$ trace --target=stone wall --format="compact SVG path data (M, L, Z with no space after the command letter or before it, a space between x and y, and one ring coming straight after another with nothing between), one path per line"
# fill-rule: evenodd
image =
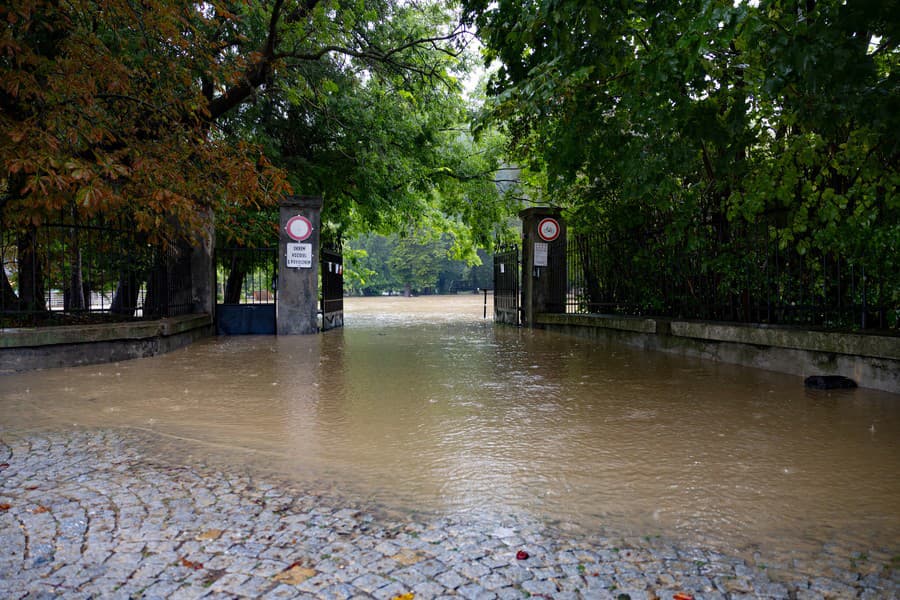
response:
M168 352L189 344L203 337L213 334L213 322L209 313L168 318L152 321L143 321L96 325L37 328L21 328L0 330L0 375L37 369L105 363L151 356Z
M788 327L731 324L601 315L539 314L535 320L537 326L548 330L595 339L611 340L632 346L776 371L805 377L812 375L841 375L853 379L858 385L900 394L900 337L895 336L815 331Z

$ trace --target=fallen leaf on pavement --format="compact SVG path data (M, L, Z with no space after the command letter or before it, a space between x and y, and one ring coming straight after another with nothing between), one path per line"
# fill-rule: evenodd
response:
M275 575L274 580L283 583L293 585L297 585L316 575L318 573L313 569L297 566L293 566L279 574Z
M203 564L199 562L189 561L186 557L182 557L181 561L181 565L188 568L195 570L199 570L203 568Z
M34 514L40 514L44 513L49 512L49 509L43 506L39 506L31 511Z
M403 566L410 566L422 561L424 556L416 552L409 549L403 549L398 553L390 558Z
M415 597L414 593L408 592L410 593L406 593L398 595L393 597L392 600L413 600Z
M215 540L222 536L223 530L215 529L211 529L200 534L195 538L199 541L204 541Z
M6 511L10 509L12 505L8 504L3 503L5 504L0 504L0 511Z

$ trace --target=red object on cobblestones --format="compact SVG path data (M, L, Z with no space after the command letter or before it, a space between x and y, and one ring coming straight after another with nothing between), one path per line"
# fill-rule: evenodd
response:
M181 565L187 568L195 570L199 570L203 568L203 563L191 561L184 557L181 560Z
M673 600L694 600L694 596L690 594L682 592L677 593L673 595Z
M519 550L516 555L517 560L525 560L529 558L529 554L525 551L523 550Z

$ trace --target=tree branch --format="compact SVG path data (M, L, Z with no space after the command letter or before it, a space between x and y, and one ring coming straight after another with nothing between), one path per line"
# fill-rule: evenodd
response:
M269 20L267 37L258 60L249 66L240 82L226 90L223 94L209 101L209 120L214 121L246 100L253 92L257 88L266 82L272 65L278 60L277 47L279 38L278 33L278 27L282 14L283 0L275 0ZM301 8L307 15L317 5L320 0L307 0Z

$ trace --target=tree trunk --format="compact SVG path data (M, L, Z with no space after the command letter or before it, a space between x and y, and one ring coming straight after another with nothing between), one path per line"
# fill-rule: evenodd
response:
M82 311L86 309L85 294L85 287L83 279L82 262L82 255L76 241L72 251L70 268L71 272L67 288L64 295L64 309L67 311Z
M67 311L82 311L86 308L84 283L83 278L83 268L82 255L79 235L79 231L75 226L69 229L70 278L64 293L64 309ZM78 215L73 206L72 213L73 224L77 225L78 221Z
M142 315L144 318L153 317L159 317L165 315L165 299L168 293L168 279L167 266L165 261L159 261L150 272L147 277L146 295L143 302Z
M135 272L130 271L121 274L113 300L110 309L111 314L133 317L136 307L138 298L140 282Z
M30 227L18 237L19 300L20 309L29 312L47 312L44 290L43 265L41 263L36 231L34 227Z
M5 269L0 266L0 312L13 311L18 309L19 304L19 300L7 277Z
M239 304L244 280L246 276L246 266L238 258L237 252L233 252L231 256L230 267L225 287L223 300L224 304Z

